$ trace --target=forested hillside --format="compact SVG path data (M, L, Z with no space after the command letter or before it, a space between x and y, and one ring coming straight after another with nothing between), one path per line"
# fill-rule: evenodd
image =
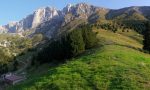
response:
M95 6L84 3L80 3L75 5L68 5L64 8L62 10L58 10L54 8L47 7L39 9L19 22L9 24L1 27L0 29L5 29L9 32L1 33L0 36L0 76L9 73L16 75L26 77L23 81L13 85L11 85L4 81L0 81L0 90L2 86L5 90L149 90L150 88L150 30L150 7L146 6L142 7L130 7L119 9L108 9Z
M64 63L58 63L60 64L55 63L43 64L38 67L35 66L27 72L29 73L28 78L28 79L20 84L13 86L8 89L13 90L19 89L24 90L26 89L31 90L36 90L40 89L47 90L71 90L69 89L91 90L95 89L99 90L103 89L103 90L107 89L112 90L120 89L124 90L128 89L137 90L146 89L144 90L149 90L149 85L150 77L149 79L150 69L150 58L149 54L144 54L146 53L141 52L143 45L141 44L142 40L142 36L137 33L138 32L132 31L126 32L122 32L122 30L119 30L115 33L111 31L102 29L93 29L96 33L97 31L98 44L97 46L91 49L86 50L85 52L78 56L71 59L66 59L68 60Z

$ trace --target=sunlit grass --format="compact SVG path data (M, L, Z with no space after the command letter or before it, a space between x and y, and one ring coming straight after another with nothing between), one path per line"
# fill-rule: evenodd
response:
M128 36L126 35L115 33L108 31L100 30L98 36L100 40L100 46L91 50L86 51L86 53L78 57L74 58L63 64L58 65L54 67L55 66L50 66L49 64L43 65L35 69L30 70L29 73L28 79L20 84L11 87L7 90L149 90L150 86L150 55L139 51L135 48L142 48L142 46L139 41L129 36L131 36L137 33L132 33L132 34ZM129 48L129 47L133 47L133 48Z

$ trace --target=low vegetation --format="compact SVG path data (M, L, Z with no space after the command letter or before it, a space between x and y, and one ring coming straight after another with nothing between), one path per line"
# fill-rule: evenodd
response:
M0 67L1 67L0 71L0 75L1 75L8 72L12 71L17 70L16 66L17 65L13 63L16 63L16 57L22 56L31 48L32 48L41 41L42 41L43 38L41 34L34 35L32 38L22 37L21 37L18 35L2 34L0 36L0 44L1 42L0 51Z
M0 35L0 75L8 72L12 72L21 76L23 75L27 77L27 79L13 86L9 85L5 90L150 90L150 28L150 23L148 22L149 18L148 7L136 7L124 8L119 10L115 10L100 8L84 4L71 6L70 10L61 17L61 13L58 17L53 18L49 21L42 22L37 28L33 28L29 30L24 30L26 31L22 34L26 37L21 37L17 35L13 35L5 34Z
M142 49L141 41L142 43L142 37L141 39L134 37L134 38L131 36L135 36L139 33L137 33L133 31L128 32L120 33L120 31L114 33L110 31L102 30L94 30L98 32L97 38L99 39L99 46L96 47L92 49L86 50L86 52L75 58L70 59L66 63L62 64L44 64L37 68L36 66L29 70L28 73L29 71L28 79L20 84L13 86L8 88L8 90L18 90L16 89L25 90L68 90L72 89L87 90L94 90L92 89L101 90L144 90L149 90L150 74L150 56L138 50ZM40 74L38 73L41 72Z

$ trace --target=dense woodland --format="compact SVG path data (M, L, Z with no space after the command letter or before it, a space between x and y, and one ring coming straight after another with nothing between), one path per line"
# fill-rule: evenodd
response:
M144 33L144 37L143 46L144 44L143 48L146 52L150 53L150 22L148 22L145 24L147 28L146 29Z
M148 37L150 35L148 30L149 26L146 21L125 21L121 22L113 21L108 21L102 22L104 21L98 21L97 23L93 24L88 24L80 25L75 29L71 31L70 31L66 34L62 35L61 38L57 39L52 39L49 44L48 47L43 48L38 54L34 55L33 54L32 64L50 62L54 61L59 62L63 62L67 59L74 57L81 54L82 53L87 49L89 49L95 46L97 42L96 36L96 32L94 32L93 33L92 28L102 29L111 31L115 33L119 30L122 30L122 32L129 32L129 29L132 30L138 31L139 33L144 35L144 45L143 49L147 51L150 51L149 46L148 42L149 42ZM14 46L11 46L11 48L16 50L20 50L21 53L17 55L19 56L25 54L26 50L24 49L29 49L29 51L33 49L31 49L34 45L35 46L41 41L43 37L41 34L37 34L31 38L25 39L24 38L20 39L12 38L14 41ZM1 61L8 61L6 62L1 62L0 65L2 67L0 71L1 74L5 73L8 71L10 71L9 67L10 63L13 63L13 69L10 70L17 70L16 63L18 62L15 60L13 55L9 56L8 56L9 54L2 55L5 52L1 52L1 57ZM3 59L7 59L8 60L3 60ZM148 41L146 41L147 39ZM148 46L146 46L147 44ZM137 23L134 23L135 22Z
M42 89L47 90L45 89L64 90L69 90L73 88L81 89L86 90L95 90L93 89L101 90L108 89L113 90L119 89L127 90L125 89L142 90L144 87L147 90L149 90L149 87L145 87L145 83L141 83L142 81L146 82L150 79L149 76L149 68L150 62L149 64L150 57L146 54L138 50L142 48L142 43L131 37L138 34L138 33L132 30L132 31L127 32L128 28L125 28L125 31L119 30L115 32L111 30L103 29L96 29L96 33L91 30L98 27L91 25L82 25L64 35L60 38L49 41L49 45L41 50L39 53L32 58L32 66L29 79L18 86L13 87L13 90L20 88L26 88L38 90L36 89ZM144 34L146 42L149 42L149 29L147 23L144 23L146 29ZM60 64L55 67L50 68L49 63L47 69L44 65L50 62L55 62ZM61 64L59 63L67 60L71 60ZM98 41L98 47L93 48L97 43ZM71 58L77 56L79 58ZM137 82L137 77L140 77ZM109 43L114 41L116 43ZM39 72L42 73L40 77ZM141 36L141 42L143 39ZM33 68L35 64L35 69ZM147 46L150 46L148 43ZM94 48L91 50L89 49ZM56 64L51 64L54 65Z
M134 30L140 34L144 34L144 32L146 29L146 25L144 24L148 21L136 20L121 20L123 21L114 20L110 21L112 20L108 21L103 21L101 20L99 21L92 26L97 27L95 28L99 29L109 30L115 32L119 30L120 29L123 31L121 32L126 32L127 30L127 33L129 29Z
M33 28L27 27L28 28L22 32L25 37L8 37L4 36L4 38L0 36L0 45L1 43L1 39L6 41L9 45L4 48L0 46L0 75L5 73L10 72L17 74L21 76L23 75L27 77L27 79L13 86L8 86L8 90L50 90L70 90L74 89L81 90L149 90L150 86L150 44L150 24L149 19L150 11L150 7L129 7L116 10L96 7L92 5L88 5L84 3L73 5L74 6L69 5L62 10L58 11L54 9L50 8L43 8L28 16L33 18L26 18L19 22L17 24L25 20L22 27L30 26L36 26L34 22L39 21L39 26ZM43 19L43 21L37 19Z
M39 62L41 63L55 61L63 62L65 60L76 56L82 53L87 49L89 49L95 46L97 42L96 33L92 31L92 27L89 25L82 25L75 29L64 35L60 38L55 40L52 40L50 44L40 52L39 51L38 55L33 57L33 60L41 61Z
M61 38L57 39L52 39L49 44L48 47L43 48L42 51L38 52L38 54L34 55L33 54L32 64L50 62L54 61L61 62L65 61L65 60L76 56L81 54L82 53L87 49L89 49L95 46L97 41L96 36L96 32L94 32L93 33L92 28L102 29L111 31L115 33L116 32L120 29L123 31L121 32L129 32L129 29L132 29L136 31L139 30L139 33L144 34L145 38L144 43L145 46L148 39L146 36L150 35L145 31L148 31L148 24L147 26L146 22L140 22L132 23L132 21L120 22L114 21L110 21L104 22L100 21L94 24L80 25L75 29L71 31L66 34L61 36ZM24 50L28 48L32 48L32 46L34 46L38 44L42 39L43 38L41 34L37 34L30 39L14 39L16 43L15 45L10 47L13 48L18 48L18 50L22 50L19 56L25 54ZM10 71L9 66L10 63L12 63L11 60L14 63L18 62L17 61L13 59L15 58L12 56L7 56L10 54L5 54L7 55L0 55L6 59L8 60L0 60L3 61L10 61L10 62L7 62L3 63L3 62L0 64L2 68L1 69L1 74ZM15 63L13 66L13 69L10 70L17 70ZM145 47L144 45L144 50L150 50ZM3 52L0 53L4 54ZM28 49L30 50L32 49ZM2 57L1 59L3 59ZM22 44L19 44L20 43Z

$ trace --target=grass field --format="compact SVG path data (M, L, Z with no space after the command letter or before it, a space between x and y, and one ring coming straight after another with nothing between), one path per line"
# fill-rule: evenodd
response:
M98 30L99 46L87 51L82 55L72 59L67 62L63 64L55 65L53 66L49 64L42 65L39 67L35 67L28 71L29 75L27 80L17 85L9 87L8 90L150 90L150 55L144 53L138 50L142 49L142 45L141 43L142 37L138 37L136 32L131 31L127 34L119 32L115 33L113 33L109 31L102 30Z

